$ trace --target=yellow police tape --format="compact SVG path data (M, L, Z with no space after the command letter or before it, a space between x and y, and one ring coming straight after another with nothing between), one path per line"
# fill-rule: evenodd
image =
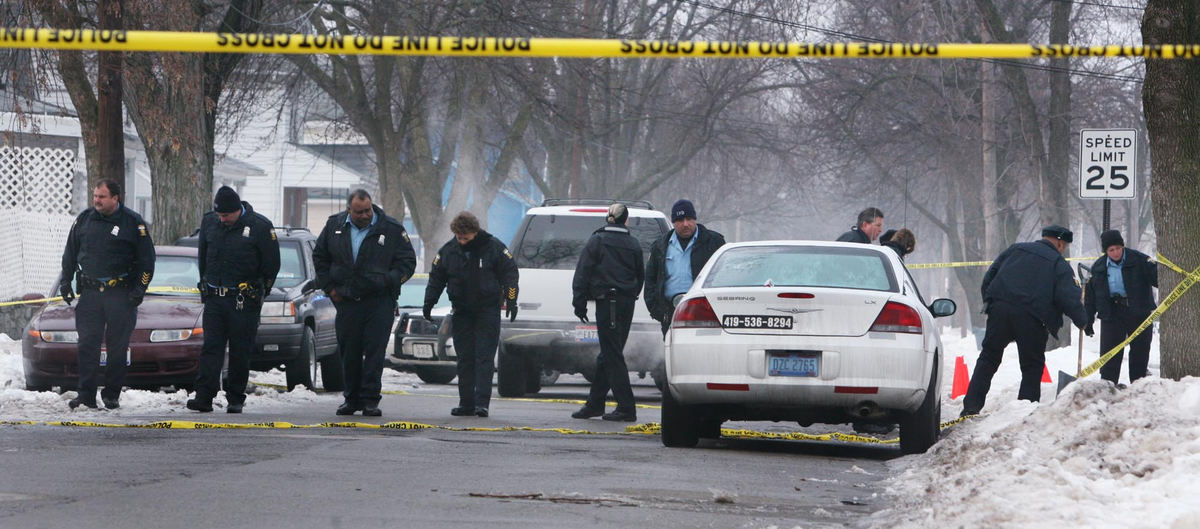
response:
M668 58L939 58L1005 58L1009 59L1083 57L1200 58L1200 45L1190 44L1080 46L1065 44L981 43L876 43L854 42L815 43L776 41L684 41L499 37L349 35L181 32L155 31L29 28L0 28L0 48L21 48L147 52L188 52L371 55L449 56Z
M156 287L149 287L146 291L150 293L163 292L170 292L199 294L199 290L195 288L168 286L160 286ZM61 295L56 297L42 298L27 300L4 302L0 303L0 307L28 304L38 304L62 301Z
M994 261L987 261L950 262L946 263L919 263L905 264L905 267L910 270L919 269L927 269L950 268L965 267L990 266ZM1066 258L1067 261L1085 261L1097 259L1100 256L1084 256L1082 257L1074 257Z

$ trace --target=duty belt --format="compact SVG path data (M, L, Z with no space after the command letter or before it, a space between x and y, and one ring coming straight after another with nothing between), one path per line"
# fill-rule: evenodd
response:
M1115 305L1124 306L1129 307L1129 302L1128 298L1119 294L1114 294L1111 298L1111 302Z
M235 287L215 287L211 285L204 285L204 291L205 295L211 295L221 297L237 295L239 294L253 298L257 298L258 289L244 282Z
M128 286L127 274L115 277L107 278L92 278L79 272L77 279L80 290L89 289L93 289L102 292L107 288L114 288Z

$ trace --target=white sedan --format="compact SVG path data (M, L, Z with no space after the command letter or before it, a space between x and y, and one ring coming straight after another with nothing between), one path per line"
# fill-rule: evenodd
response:
M716 438L724 420L794 420L801 424L855 422L900 425L900 446L904 453L923 453L939 439L942 345L932 318L951 315L957 310L954 301L940 298L927 305L897 254L885 246L816 241L761 241L724 245L711 259L677 304L665 351L668 390L663 393L662 442L669 447L694 447L700 437Z

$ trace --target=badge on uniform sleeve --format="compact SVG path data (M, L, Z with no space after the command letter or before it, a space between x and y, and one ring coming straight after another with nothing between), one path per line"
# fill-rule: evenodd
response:
M436 255L435 256L435 257L432 264L433 266L437 266L440 261L440 253Z
M378 243L381 247L385 245L385 236L384 234L380 234L378 238Z
M242 235L247 238L250 237L250 231L251 231L249 226L245 226L243 230Z
M271 230L270 233L270 238L273 240L277 240L277 236L274 230Z
M405 241L410 243L411 242L408 234L406 233L408 232L403 232L403 234Z
M509 250L506 248L503 253L504 253L504 255L510 259L513 259L513 257Z
M119 232L119 226L114 225L111 231L111 235L114 236L118 236Z
M146 228L144 224L139 224L138 227L139 234L142 238L147 236L147 232Z

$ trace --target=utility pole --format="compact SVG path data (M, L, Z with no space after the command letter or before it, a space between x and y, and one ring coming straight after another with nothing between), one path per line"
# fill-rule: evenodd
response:
M122 52L104 51L98 53L98 73L97 86L98 126L97 138L100 174L88 176L89 192L100 179L110 178L121 184L124 193L121 197L123 203L129 204L128 186L125 180L125 168L122 101ZM117 31L123 29L124 0L98 0L98 27L100 31Z

